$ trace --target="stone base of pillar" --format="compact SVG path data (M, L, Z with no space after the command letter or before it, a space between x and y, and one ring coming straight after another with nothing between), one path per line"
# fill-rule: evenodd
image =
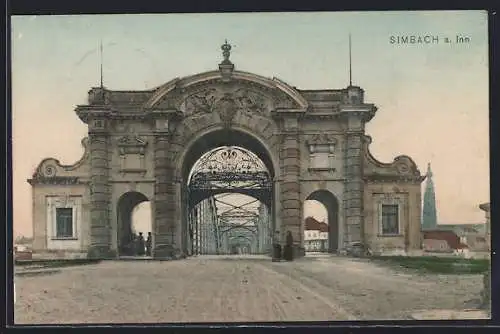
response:
M296 258L300 258L305 256L305 248L301 246L297 245L294 245L293 248L293 255L294 259Z
M87 258L90 259L99 259L103 260L108 259L116 259L117 257L117 253L116 251L111 249L107 246L92 246L88 249L87 254Z
M183 259L187 257L186 254L179 249L174 247L170 245L161 245L157 247L156 247L153 252L153 258L156 260L176 260Z
M484 309L490 309L491 307L491 271L487 271L483 276L483 288L481 292L481 308Z

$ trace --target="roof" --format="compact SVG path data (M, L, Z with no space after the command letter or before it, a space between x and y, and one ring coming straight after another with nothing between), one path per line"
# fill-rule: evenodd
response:
M432 230L423 230L424 240L442 240L446 241L451 249L461 249L468 248L468 246L460 242L460 239L455 232L451 230L434 229Z
M313 230L323 232L327 232L329 231L328 226L329 225L324 222L320 222L315 219L316 218L311 217L307 217L305 220L305 230Z
M456 231L454 232L461 233L482 233L485 231L486 225L485 223L479 223L477 224L440 224L436 226L436 228L430 230ZM429 229L424 229L425 232Z

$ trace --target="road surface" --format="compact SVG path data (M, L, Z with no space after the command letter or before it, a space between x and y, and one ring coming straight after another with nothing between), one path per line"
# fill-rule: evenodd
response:
M462 309L467 301L477 298L482 287L482 277L478 275L438 275L426 276L396 271L372 263L367 260L357 260L334 256L306 257L290 263L276 263L265 257L239 256L227 257L202 256L176 261L106 261L98 264L63 268L58 272L51 271L45 275L15 277L16 287L15 322L19 324L109 323L209 322L325 321L340 320L379 320L408 319L414 311L429 309Z

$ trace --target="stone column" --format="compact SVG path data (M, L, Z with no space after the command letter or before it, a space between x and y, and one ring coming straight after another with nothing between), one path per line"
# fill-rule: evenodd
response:
M109 136L107 132L106 119L92 119L89 123L89 133L90 167L90 246L88 252L88 257L101 259L112 258L116 255L111 250L110 204L111 200L109 180Z
M280 233L283 243L286 238L287 231L291 231L294 241L294 256L303 256L305 253L302 243L302 236L300 236L302 211L302 204L300 200L300 143L298 119L298 114L284 115L284 126L280 151L281 178L280 191L281 213L281 220L282 224Z
M356 132L348 132L346 135L345 160L344 173L345 178L344 199L345 225L345 235L344 242L346 246L353 242L358 242L362 240L363 208L363 192L364 184L362 176L362 133Z
M153 257L157 259L173 259L179 257L179 251L176 244L175 239L177 212L177 203L180 197L176 190L176 182L174 179L174 168L170 150L170 135L168 131L168 124L163 118L162 122L157 121L157 129L155 134L154 149L155 199L154 197L155 221L155 242L153 252ZM158 126L159 122L162 126Z
M344 176L345 180L343 205L344 213L344 249L354 242L361 242L364 240L363 233L364 215L363 217L363 195L364 191L363 168L364 153L363 150L363 139L365 126L365 122L369 121L373 116L376 110L373 105L364 103L364 92L360 87L352 86L347 87L347 94L345 104L341 105L340 110L345 117L347 128L346 126L344 153Z

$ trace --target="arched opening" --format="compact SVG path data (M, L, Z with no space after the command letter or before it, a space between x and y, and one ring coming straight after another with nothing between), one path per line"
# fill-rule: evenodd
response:
M304 203L304 215L305 219L304 238L304 245L306 252L324 252L333 253L338 250L339 240L339 226L338 222L339 216L339 206L337 198L330 192L326 190L318 190L309 195Z
M117 202L117 232L118 252L119 256L129 256L146 255L146 248L149 236L152 247L152 235L148 235L152 232L152 219L151 208L149 200L144 194L134 191L124 193Z
M268 207L256 198L238 193L223 193L212 196L198 203L190 210L188 244L188 255L202 255L211 254L218 255L241 254L270 254L271 246L272 227Z
M274 170L271 159L260 142L248 134L232 130L218 130L206 135L195 142L185 156L183 167L183 199L182 242L184 250L188 255L207 254L232 254L236 253L255 254L270 254L272 232L275 227L273 218L274 206L274 191L273 182Z

